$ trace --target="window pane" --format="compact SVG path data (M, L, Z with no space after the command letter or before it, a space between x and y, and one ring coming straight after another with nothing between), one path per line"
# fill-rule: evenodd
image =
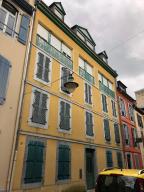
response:
M79 65L83 70L85 66L85 63L83 59L79 58Z
M3 30L5 22L6 15L6 11L5 11L2 9L0 9L0 30Z
M99 72L98 76L98 80L101 82L102 82L102 78L103 78L101 74Z
M13 16L9 15L8 20L7 26L6 29L6 33L10 35L14 34L13 33L13 31L15 19Z
M92 75L92 68L88 63L86 66L86 71L90 74Z
M109 89L113 90L112 83L110 82L108 82Z
M51 35L51 45L57 49L57 50L61 51L61 43L55 36Z
M103 78L103 84L108 87L108 82L106 78L104 76Z
M39 24L38 23L37 34L39 35L44 39L47 41L48 41L48 37L49 33L46 29Z
M69 49L66 45L62 44L62 51L67 57L71 58L71 49Z

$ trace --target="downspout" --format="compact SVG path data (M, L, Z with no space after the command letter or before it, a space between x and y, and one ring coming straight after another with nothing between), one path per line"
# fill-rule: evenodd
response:
M30 53L31 47L32 36L33 32L33 28L35 17L36 8L35 10L34 8L33 12L32 19L31 19L29 35L28 39L27 43L28 42L26 49L25 57L24 62L23 73L21 85L21 89L19 97L19 102L17 110L17 115L15 123L15 127L13 139L13 146L11 152L11 156L9 165L8 176L8 180L6 188L7 192L11 192L12 190L13 181L15 166L16 166L17 152L17 148L18 134L20 119L21 114L22 110L23 99L25 87L25 78L26 80L28 66Z

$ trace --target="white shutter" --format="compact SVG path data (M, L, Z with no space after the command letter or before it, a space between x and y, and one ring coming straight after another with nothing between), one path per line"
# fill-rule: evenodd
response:
M61 51L61 44L60 40L58 40L55 36L51 34L51 45L57 49L57 50Z
M86 71L90 74L92 75L92 68L88 63L86 66Z
M47 41L48 41L48 37L49 33L46 29L39 24L38 23L37 34L39 35L44 39Z
M83 59L79 58L79 66L83 69L84 69L85 63Z
M69 49L66 45L62 43L62 51L65 55L66 53L66 57L67 55L70 59L72 54L71 53L71 49Z

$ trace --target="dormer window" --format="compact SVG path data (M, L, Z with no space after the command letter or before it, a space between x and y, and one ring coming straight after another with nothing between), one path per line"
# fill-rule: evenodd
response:
M106 53L106 51L102 51L104 52L100 52L98 55L104 62L108 64L108 57Z
M15 22L17 11L15 7L7 1L3 1L1 6L0 7L0 30L6 33L11 36L15 35L14 34L14 30Z
M87 46L88 44L88 48L89 47L93 50L95 50L95 47L96 45L94 41L89 33L87 29L84 28L77 25L76 25L72 27L72 29L77 35L80 39L86 43Z
M49 6L51 10L55 13L55 15L61 19L63 21L64 21L64 17L66 14L62 5L61 2L55 2L53 3Z

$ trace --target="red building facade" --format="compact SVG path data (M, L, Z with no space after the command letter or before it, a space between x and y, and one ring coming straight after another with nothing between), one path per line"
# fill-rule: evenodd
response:
M128 168L134 168L138 169L142 168L142 160L140 148L139 144L135 141L138 137L138 133L136 127L134 112L134 108L135 100L127 94L126 89L127 87L120 81L118 81L117 84L117 94L119 106L119 113L121 129L122 139L123 145L123 149L125 161L125 167Z

